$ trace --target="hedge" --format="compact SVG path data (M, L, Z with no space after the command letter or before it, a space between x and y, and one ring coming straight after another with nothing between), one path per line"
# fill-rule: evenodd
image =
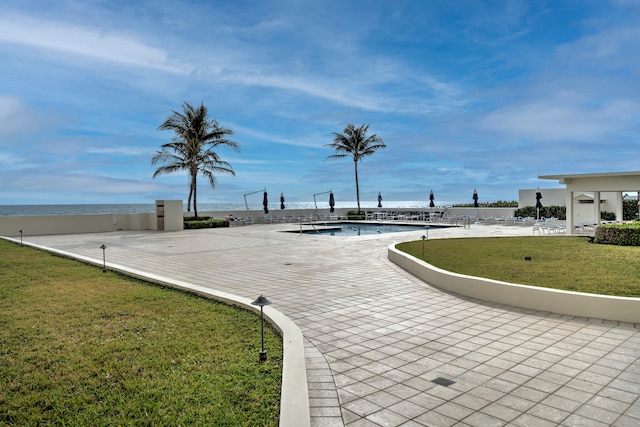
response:
M547 218L554 217L562 220L566 219L566 206L544 206L540 210L540 218L544 217ZM623 202L623 221L638 219L638 212L637 201L634 199L625 199ZM531 217L536 218L536 208L533 206L526 206L516 210L514 215L517 217ZM616 216L614 212L601 211L601 220L617 220Z
M539 211L539 218L556 218L560 220L566 220L566 208L563 206L543 206ZM536 208L533 206L527 206L515 210L514 216L519 217L528 217L537 218L538 213Z
M212 219L201 217L197 219L185 219L184 224L184 229L195 229L210 228L229 227L229 222L225 220L219 219Z
M634 223L622 224L613 224L601 225L596 228L594 240L595 243L616 245L623 246L640 246L640 222L632 222Z
M364 212L359 212L356 210L352 210L347 213L347 219L350 220L365 220L366 218L366 214L365 216Z

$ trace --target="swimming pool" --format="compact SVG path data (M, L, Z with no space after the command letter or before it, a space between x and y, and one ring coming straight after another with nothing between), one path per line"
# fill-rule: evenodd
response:
M334 223L336 224L321 225L316 223L316 230L305 230L301 233L308 234L339 236L356 236L371 235L415 231L425 231L425 225L408 225L404 224L400 225L393 224L365 223ZM429 229L438 228L445 228L450 226L443 224L428 225Z

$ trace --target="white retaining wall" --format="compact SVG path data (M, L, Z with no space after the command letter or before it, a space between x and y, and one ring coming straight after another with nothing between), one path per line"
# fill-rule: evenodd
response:
M144 213L140 214L106 214L84 215L59 215L37 216L0 216L0 235L7 236L20 236L19 230L23 230L23 236L36 235L67 234L102 232L107 232L119 230L150 230L155 229L156 216L152 213Z
M23 236L36 235L69 234L104 232L123 230L158 230L158 218L156 213L141 213L137 214L94 214L72 215L24 216L0 216L0 236L20 236L19 230L23 230ZM271 217L295 216L310 216L316 213L322 216L330 215L329 208L315 210L311 209L297 209L271 210L267 215L261 210L245 211L198 211L199 216L208 216L219 219L223 219L230 214L240 217L251 217L255 224L268 223ZM471 216L480 218L493 217L513 217L515 208L457 208L389 209L367 209L372 211L385 210L389 212L398 211L425 212L436 211L441 212L446 209L446 214L450 216ZM164 223L165 231L174 231L181 230L183 218L193 216L192 212L182 212L176 209L175 204L181 201L162 201L168 205L172 203L171 208L164 211ZM340 208L335 210L334 215L345 215L356 208Z
M590 318L605 319L633 323L640 323L640 298L633 298L597 295L515 284L449 272L438 268L396 249L394 245L389 245L388 250L388 259L425 282L444 290L488 301L537 310Z

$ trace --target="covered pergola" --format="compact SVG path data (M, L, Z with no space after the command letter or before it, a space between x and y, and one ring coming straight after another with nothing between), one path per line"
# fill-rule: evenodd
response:
M575 229L574 212L574 195L577 193L593 193L594 197L594 212L597 224L600 224L601 213L600 196L600 192L612 192L616 194L615 204L616 208L615 215L621 221L623 217L623 192L636 192L640 191L640 171L633 171L631 172L619 172L583 174L547 175L537 177L540 179L558 180L559 183L566 185L566 228L568 234L573 234Z

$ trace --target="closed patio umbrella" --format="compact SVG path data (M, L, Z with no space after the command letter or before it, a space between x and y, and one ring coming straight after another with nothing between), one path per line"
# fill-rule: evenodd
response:
M266 191L265 191L263 195L263 203L264 213L267 214L269 213L268 206L268 195Z
M380 192L379 191L378 198L378 206L376 207L381 208L382 206L382 197Z
M478 208L479 207L478 202L478 196L477 191L478 190L474 189L474 192L472 197L474 201L474 208Z
M542 196L540 191L537 191L536 194L536 208L539 209L543 207L542 203L541 202Z
M285 209L285 204L284 206L285 199L283 193L281 193L280 198L280 209Z
M330 192L329 199L330 212L333 213L335 209L334 210L335 203L334 196L332 192Z
M430 200L429 207L431 208L435 207L434 200L434 195L432 190L430 191L429 200Z

